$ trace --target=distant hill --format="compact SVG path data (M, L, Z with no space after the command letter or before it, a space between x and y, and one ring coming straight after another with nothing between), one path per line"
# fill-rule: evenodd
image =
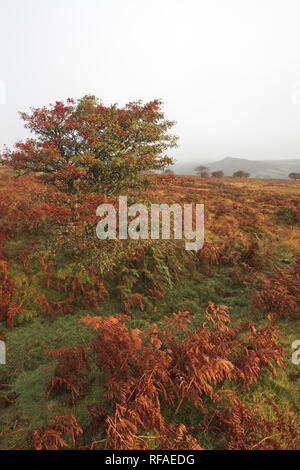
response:
M231 176L236 170L241 170L249 172L252 177L263 178L288 178L288 174L294 171L300 173L300 159L274 160L257 161L238 158L227 157L219 161L204 163L202 162L190 164L175 164L173 168L175 173L188 174L195 174L195 167L202 164L207 166L211 171L222 170L226 176Z

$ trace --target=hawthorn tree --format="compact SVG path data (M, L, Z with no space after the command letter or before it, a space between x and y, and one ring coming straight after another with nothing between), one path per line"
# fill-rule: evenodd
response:
M291 179L295 180L300 179L300 173L294 172L290 172L292 173L289 173L288 177Z
M176 147L178 138L168 132L176 122L164 119L161 101L155 100L144 104L140 101L131 102L121 109L116 104L106 107L94 96L87 95L78 100L69 99L65 102L58 102L48 107L32 108L30 113L20 113L26 127L33 133L35 137L22 142L17 142L13 150L6 148L2 156L2 161L13 168L25 172L38 172L45 178L71 191L78 189L94 190L109 193L117 191L138 180L144 171L161 170L174 162L163 153L169 148Z
M245 178L246 177L250 177L250 173L247 172L242 170L239 170L233 173L233 177L241 177Z
M219 170L212 172L212 176L217 178L221 178L224 177L224 172L220 170Z
M202 178L206 178L210 176L209 169L208 167L201 165L197 167L196 166L195 170L197 174L198 175L202 177Z

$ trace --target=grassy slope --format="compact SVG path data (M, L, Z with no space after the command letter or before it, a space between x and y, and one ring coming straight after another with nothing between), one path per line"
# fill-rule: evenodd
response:
M7 366L0 366L0 384L9 384L11 392L18 397L13 405L6 407L0 404L0 449L11 449L22 446L28 430L52 422L55 415L70 412L70 408L60 398L47 400L45 385L45 380L50 377L57 361L47 357L47 350L89 341L94 335L85 326L78 322L78 318L86 314L108 315L125 312L113 280L108 279L106 285L111 297L104 300L94 313L89 309L79 308L74 315L56 316L54 322L32 301L41 289L39 266L30 266L32 274L29 278L24 272L20 259L16 256L21 248L26 246L29 238L19 235L6 243L6 250L11 260L10 273L20 289L26 289L28 299L27 316L20 317L20 323L11 329L1 324L6 336L7 350ZM232 319L236 323L246 319L253 320L250 305L254 287L232 279L232 267L218 265L212 267L212 278L191 269L178 281L173 279L164 298L145 302L144 312L137 308L132 312L129 326L143 328L152 322L159 322L160 318L173 312L188 310L192 313L201 315L208 300L229 306ZM207 238L220 240L222 233L216 234L212 229L216 201L225 200L227 211L220 222L231 224L234 214L230 209L232 202L247 204L253 208L253 200L258 197L275 194L300 199L300 186L298 182L253 180L249 181L229 180L209 182L188 177L172 186L174 192L161 188L137 195L137 201L146 198L159 201L205 202ZM277 321L282 335L281 340L286 352L286 371L280 370L276 380L267 373L260 377L258 386L242 393L249 404L257 400L274 398L284 412L293 411L300 414L299 379L290 380L300 370L291 361L291 343L300 337L299 321L282 319ZM300 235L299 225L292 228L282 222L275 235L271 228L265 230L259 241L264 262L259 271L270 271L274 265L285 266L292 262L299 247ZM89 395L79 401L74 413L80 425L84 427L89 421L87 404L97 402L103 391L95 370L90 370L95 379ZM178 423L183 420L187 425L197 422L197 413L184 405L177 416ZM270 220L279 208L261 201L257 206L260 216ZM206 448L217 447L212 435L201 435L201 445ZM266 319L260 315L255 322L265 325ZM224 296L225 291L238 292L234 297Z

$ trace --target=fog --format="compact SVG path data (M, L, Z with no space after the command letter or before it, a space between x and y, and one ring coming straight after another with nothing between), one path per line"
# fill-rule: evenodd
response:
M0 63L0 148L27 136L17 112L70 97L78 98L86 94L95 94L106 104L117 102L121 105L140 98L145 101L157 98L163 99L166 116L177 121L175 131L180 137L180 148L169 153L180 163L218 160L227 156L256 159L300 158L300 30L299 26L300 4L298 0L93 0L0 0L0 36L1 40Z

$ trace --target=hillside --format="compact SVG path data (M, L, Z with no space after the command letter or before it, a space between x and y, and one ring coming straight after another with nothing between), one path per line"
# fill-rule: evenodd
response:
M235 171L240 170L246 171L250 173L252 177L263 178L275 178L284 179L288 178L288 174L293 171L300 172L300 159L274 160L257 161L238 158L227 157L219 161L206 163L207 162L199 162L199 165L203 164L209 167L211 171L222 170L226 176L231 176ZM180 164L174 165L174 171L178 174L195 174L194 168L198 165L194 163L192 164Z
M181 240L96 240L93 214L99 202L98 194L64 194L30 176L16 178L12 171L0 175L0 340L5 340L7 347L7 364L0 367L0 449L116 449L296 449L300 447L299 423L299 366L292 362L292 343L299 338L300 259L299 255L300 187L297 181L223 179L150 175L147 190L131 189L127 196L131 202L205 203L205 245L200 251L186 251Z

